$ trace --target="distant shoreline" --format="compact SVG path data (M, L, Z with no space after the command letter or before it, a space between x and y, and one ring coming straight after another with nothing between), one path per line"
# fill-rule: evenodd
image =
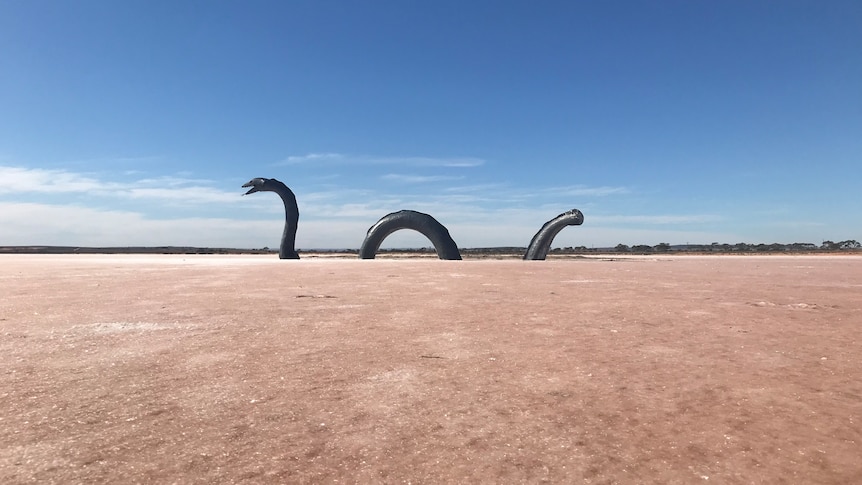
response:
M134 247L94 247L72 246L50 246L32 245L30 246L0 246L0 254L266 254L277 253L277 250L261 249L219 248L209 248L174 246Z
M178 246L137 246L103 247L65 246L28 245L24 246L0 246L0 254L98 254L191 255L277 255L278 249L213 248ZM862 250L856 249L826 250L821 249L764 251L745 251L673 249L666 251L633 251L621 252L611 248L593 248L589 249L555 248L548 253L548 258L561 257L571 258L602 255L609 256L640 256L731 255L851 255L862 254ZM513 247L492 247L490 248L461 248L462 257L473 259L498 258L504 259L523 257L527 248ZM410 257L435 257L434 248L396 248L378 250L378 256L403 258ZM311 257L356 257L359 249L299 249L297 253Z

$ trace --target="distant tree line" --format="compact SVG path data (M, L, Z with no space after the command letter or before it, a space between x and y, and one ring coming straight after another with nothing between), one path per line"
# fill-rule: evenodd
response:
M829 241L824 241L819 245L811 243L793 243L751 244L747 243L721 244L716 242L709 244L689 244L672 246L666 243L660 243L654 246L640 245L629 246L625 244L619 244L613 248L615 252L643 254L652 253L685 252L749 253L754 252L810 252L859 250L862 246L857 240L846 240L837 242ZM587 248L582 247L570 248L574 251Z

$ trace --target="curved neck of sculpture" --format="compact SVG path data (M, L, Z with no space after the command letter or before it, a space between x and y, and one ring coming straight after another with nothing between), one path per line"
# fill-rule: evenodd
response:
M583 223L584 219L583 214L578 209L573 209L564 213L545 223L532 239L523 259L528 260L544 260L556 235L565 227L571 225L579 225Z
M273 183L277 182L276 187L274 190L281 198L284 204L285 210L285 224L280 246L279 255L279 259L300 259L295 249L295 239L297 230L299 215L299 211L294 193L282 182L272 179Z

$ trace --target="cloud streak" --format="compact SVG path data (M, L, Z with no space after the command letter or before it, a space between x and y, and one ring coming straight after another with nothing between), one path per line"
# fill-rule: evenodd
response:
M104 210L74 205L59 205L32 203L0 203L0 223L5 229L2 245L52 245L75 246L153 246L254 247L248 241L263 241L260 247L278 245L279 221L240 220L223 218L190 217L171 219L151 217L139 212L129 211Z
M275 164L276 166L310 164L322 165L326 164L365 165L397 165L415 167L445 167L462 168L477 167L486 163L484 159L473 157L454 157L450 158L420 157L385 157L362 155L349 155L337 153L310 153L303 155L292 155Z
M453 176L433 175L428 176L399 174L390 173L379 177L383 180L390 181L413 184L426 183L451 180L459 180L464 178L462 177Z
M285 159L275 164L276 165L292 165L316 163L339 162L345 159L343 155L336 153L308 153L310 154L296 156L294 155L286 157Z
M603 197L613 195L622 195L631 193L629 188L617 186L606 186L592 187L581 185L574 185L576 186L557 187L549 188L548 192L556 195L586 197Z
M670 225L700 224L719 222L725 219L723 216L711 214L696 214L678 215L660 214L658 215L607 215L603 216L599 215L590 217L592 223L593 222L607 225L612 224L637 224Z
M64 193L87 192L103 188L105 184L99 180L74 173L58 170L31 169L7 166L0 166L0 194L19 193L39 193L50 192L55 193L60 192Z
M179 177L163 177L142 179L128 183L109 181L62 170L51 170L4 166L0 166L0 195L29 194L83 194L96 196L132 199L146 199L156 201L166 201L174 203L197 204L219 203L228 204L238 202L241 192L227 192L205 185L212 181Z

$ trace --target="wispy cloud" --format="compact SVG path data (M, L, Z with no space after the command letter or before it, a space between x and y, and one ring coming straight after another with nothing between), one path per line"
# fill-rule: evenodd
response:
M384 180L405 183L416 184L452 180L458 180L464 177L433 175L426 176L420 175L397 174L391 173L379 177Z
M0 166L0 195L9 194L83 194L101 197L111 197L135 199L149 199L191 204L210 203L216 202L227 203L237 202L241 192L227 192L210 186L212 181L188 178L184 176L149 178L128 182L111 181L67 171L4 166Z
M482 159L469 157L455 158L436 158L414 157L391 157L389 158L382 158L376 159L376 163L387 164L397 164L413 166L418 166L455 167L475 167L483 165L486 162Z
M51 192L56 193L85 192L101 189L105 185L96 179L78 174L59 170L34 169L6 166L0 166L0 194L21 192L32 193L38 193Z
M508 184L496 183L491 183L487 184L481 184L450 187L443 190L449 192L466 193L479 192L483 192L492 190L497 191L506 188Z
M576 185L572 186L568 186L550 188L546 191L559 195L573 196L590 197L601 197L606 196L627 194L631 192L629 188L617 186L604 186L592 187L581 185Z
M271 221L197 217L191 217L170 219L149 216L143 213L131 211L105 210L73 205L57 205L33 203L0 203L0 225L10 230L4 232L4 244L13 245L123 246L159 246L164 245L218 247L252 247L277 246L283 222L277 219Z
M639 224L670 225L699 224L718 222L725 219L721 215L707 214L666 215L609 215L603 216L599 215L590 217L590 222L605 224Z
M134 182L136 185L143 186L157 186L162 187L166 186L171 187L186 186L194 184L208 184L214 182L210 180L197 178L192 178L190 173L181 172L174 176L164 176L152 178L148 178L140 179Z
M208 187L194 186L185 186L187 187L164 188L130 188L117 192L118 196L134 199L151 199L165 201L197 204L216 203L231 203L239 201L239 193L231 193Z
M321 163L342 161L345 157L343 155L336 153L310 153L305 155L292 155L277 163L276 165L293 165L311 163Z
M416 167L447 167L462 168L482 166L486 160L474 157L453 157L449 158L423 157L410 156L406 157L386 157L363 155L351 155L336 153L311 153L303 155L291 155L274 165L322 164L382 165L396 165Z
M829 225L825 222L813 220L795 220L771 221L764 223L765 226L785 228L796 228L801 227L816 228L825 227Z

